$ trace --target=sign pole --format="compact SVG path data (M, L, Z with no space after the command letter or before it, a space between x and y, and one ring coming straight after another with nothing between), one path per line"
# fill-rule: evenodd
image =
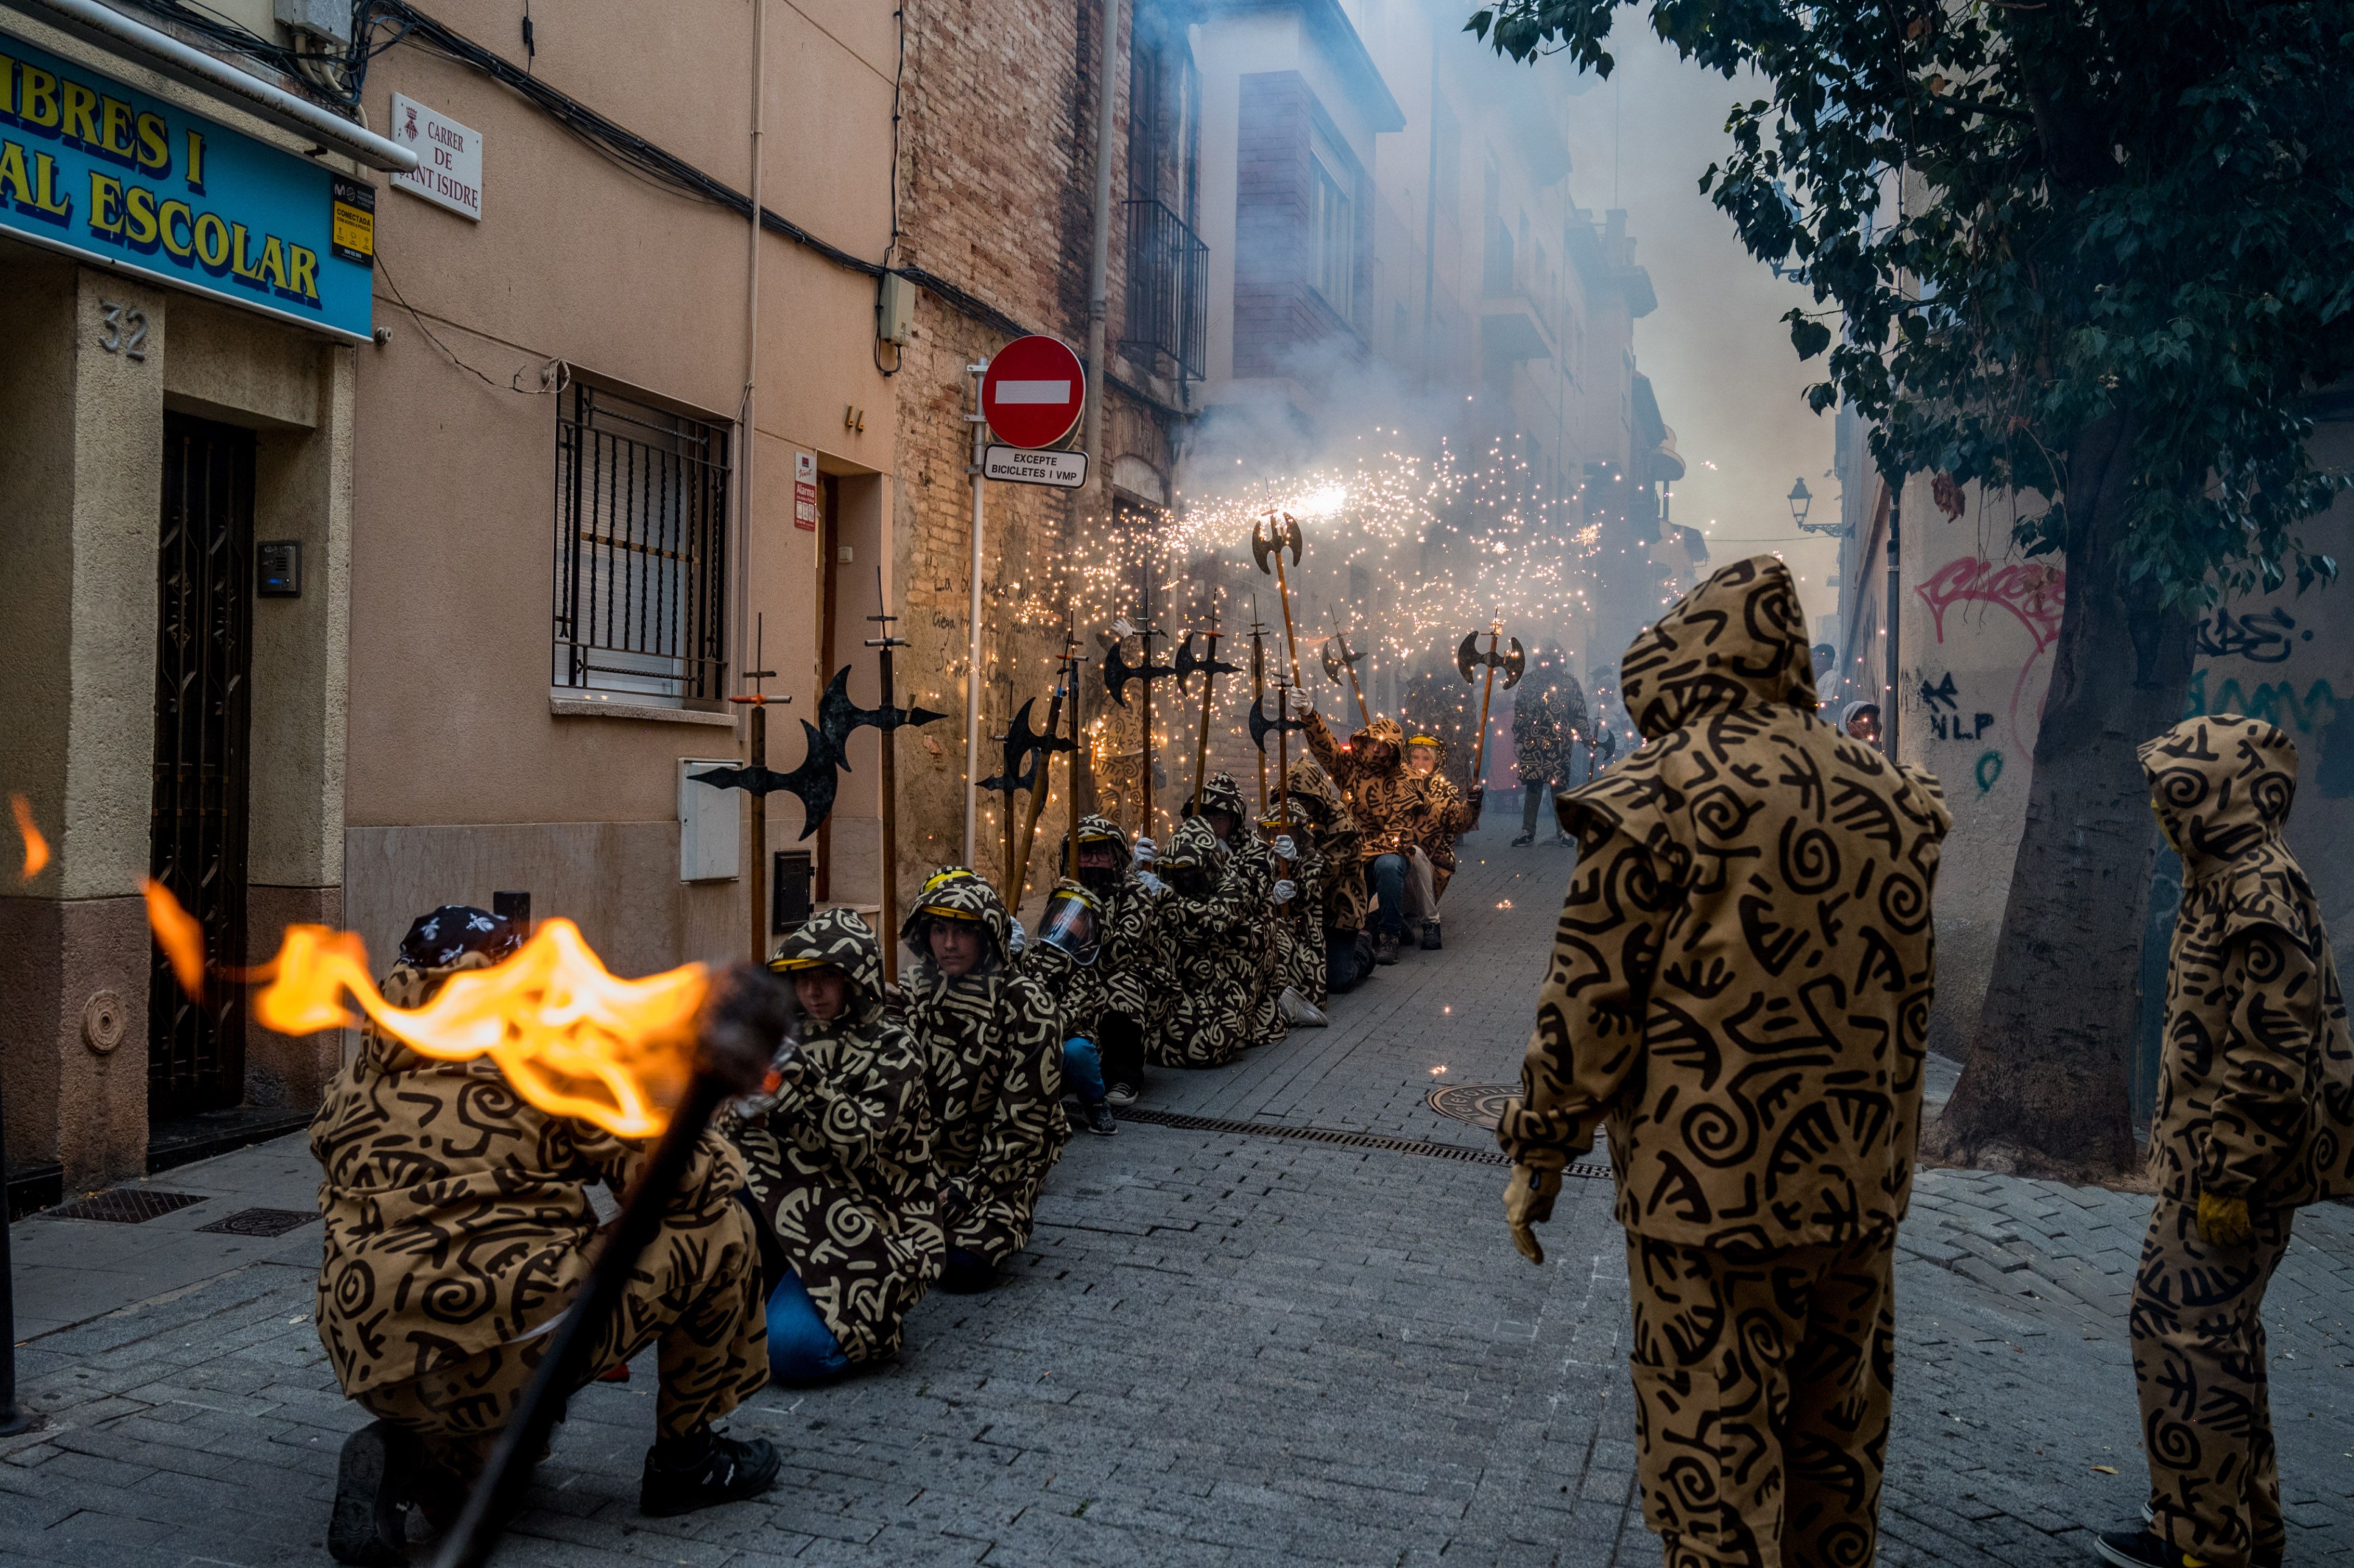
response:
M970 568L970 634L968 658L966 800L962 863L970 868L974 863L977 841L981 733L981 705L985 481L982 471L988 428L982 409L981 382L988 368L987 359L966 367L974 383L974 411L967 417L973 428L971 543Z

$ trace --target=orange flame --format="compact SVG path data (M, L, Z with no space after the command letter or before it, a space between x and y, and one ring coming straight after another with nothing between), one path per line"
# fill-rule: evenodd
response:
M147 905L149 922L156 942L164 953L182 989L193 1000L202 1002L207 966L201 924L183 908L168 888L151 878L142 877L140 885Z
M550 1115L585 1119L621 1138L645 1138L662 1133L694 1070L696 1015L708 988L705 967L695 963L642 980L621 980L604 968L572 921L547 919L516 954L493 968L456 973L423 1008L403 1009L386 1002L376 990L359 937L318 926L290 926L274 965L275 978L255 999L255 1015L270 1030L295 1035L358 1022L342 1003L345 991L378 1027L427 1056L451 1061L489 1055L518 1094Z
M10 802L24 844L24 862L21 877L28 882L49 863L51 856L48 842L38 830L27 798L20 793L11 793Z

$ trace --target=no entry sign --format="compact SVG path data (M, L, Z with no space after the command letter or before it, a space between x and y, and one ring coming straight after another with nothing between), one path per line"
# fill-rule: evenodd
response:
M1004 442L1016 448L1035 449L1049 447L1062 440L1077 422L1085 403L1085 375L1079 357L1061 341L1040 334L1014 339L993 357L981 383L981 410L991 429Z

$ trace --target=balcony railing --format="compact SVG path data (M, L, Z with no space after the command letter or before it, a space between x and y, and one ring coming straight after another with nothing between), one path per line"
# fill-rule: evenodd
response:
M1206 246L1172 209L1157 200L1128 201L1126 318L1120 345L1124 353L1158 374L1181 381L1202 380L1205 374Z

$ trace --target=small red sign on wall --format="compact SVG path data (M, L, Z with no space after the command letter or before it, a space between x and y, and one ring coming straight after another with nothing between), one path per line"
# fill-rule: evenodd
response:
M815 531L818 525L820 502L814 455L798 451L796 458L794 493L794 525L801 530Z

